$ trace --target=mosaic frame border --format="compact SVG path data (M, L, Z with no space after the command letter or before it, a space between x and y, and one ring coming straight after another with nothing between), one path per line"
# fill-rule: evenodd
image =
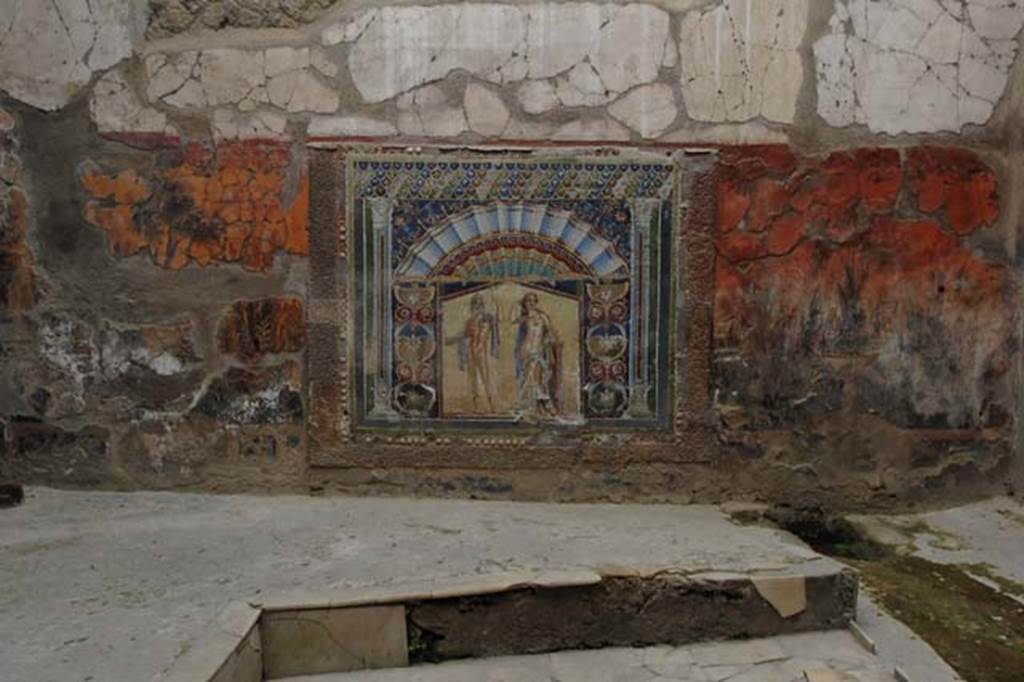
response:
M715 211L714 154L703 151L691 154L674 147L610 149L605 145L579 145L569 148L543 146L487 151L490 158L499 153L531 160L544 158L609 157L609 162L650 159L652 154L673 161L678 205L673 207L675 238L670 259L674 302L668 323L673 327L668 352L675 377L668 418L671 426L665 431L610 430L599 426L578 428L562 436L541 424L534 429L457 433L442 430L437 434L398 431L391 433L353 433L350 410L352 339L349 326L351 291L349 240L350 179L347 170L350 156L394 154L418 159L439 154L462 158L484 155L480 149L454 149L441 146L411 150L395 146L353 145L329 149L310 149L310 262L308 300L309 345L307 351L307 424L309 459L313 467L567 468L579 463L608 463L610 454L629 450L629 459L646 462L708 462L716 457L710 393L710 348L714 265L713 230Z
M348 313L345 326L350 362L350 430L391 435L418 430L435 430L446 435L519 436L532 431L560 431L567 437L584 433L651 430L662 432L671 430L674 395L672 347L676 330L672 291L666 301L657 296L659 312L654 355L644 355L643 379L648 379L646 366L667 368L666 372L656 372L654 409L647 417L636 416L636 405L627 402L620 417L583 416L585 423L567 424L548 420L526 427L508 419L468 418L445 422L443 417L384 419L363 413L373 398L366 389L367 347L356 353L360 333L371 331L359 317L364 314L368 293L358 284L368 260L366 240L373 239L373 224L382 219L390 226L390 214L384 219L384 205L398 207L409 201L464 202L484 208L495 203L509 205L534 202L620 201L649 222L668 205L670 209L668 223L659 214L654 241L658 246L656 272L667 270L674 283L678 244L671 238L681 232L678 206L670 202L679 192L678 164L674 160L651 156L630 158L572 154L531 155L512 152L506 155L379 154L351 153L346 155L345 225L348 263L347 284ZM469 194L452 191L472 163L506 165L490 172L512 171L504 183L481 181L473 187L481 192ZM399 181L367 197L376 185L367 164L407 165L398 175ZM555 197L552 186L545 187L540 172L551 166L567 166L572 170ZM409 187L411 165L427 161L436 168L427 187ZM645 229L631 226L628 239L632 250L641 233L652 239ZM383 270L390 287L403 280L388 264ZM601 172L600 165L621 169L612 185ZM634 380L634 334L630 332L629 380ZM634 253L633 267L642 267L641 274L653 277L650 263L639 264ZM589 285L581 280L579 298L581 312ZM631 286L629 308L633 309L641 292ZM446 384L438 366L438 394ZM627 276L632 285L638 281L632 272L611 279ZM530 182L515 182L517 172ZM579 395L581 414L585 396ZM355 211L361 203L364 215ZM644 282L650 288L654 280Z

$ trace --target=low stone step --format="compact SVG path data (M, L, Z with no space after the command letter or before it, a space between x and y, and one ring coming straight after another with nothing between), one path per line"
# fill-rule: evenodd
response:
M624 682L698 682L727 679L734 682L839 682L846 680L895 681L891 666L861 646L847 631L828 631L733 642L718 642L675 647L621 648L470 660L407 668L317 675L286 678L280 682L528 682L547 682L551 680L599 682L609 680Z
M496 506L470 507L487 512L506 508L513 514L488 537L472 537L472 546L457 549L494 555L493 543L506 539L511 563L520 543L532 553L531 568L488 570L363 586L273 593L238 605L220 621L212 639L222 654L197 649L198 665L183 659L168 678L175 681L254 682L309 675L412 666L449 661L621 647L677 646L710 641L739 640L821 630L845 629L855 615L858 579L852 570L815 552L789 534L770 528L738 525L716 508ZM443 516L423 521L434 533L443 528L453 534L467 522ZM407 557L409 575L423 574L431 555L421 549Z
M666 566L655 570L607 564L600 571L524 572L478 576L367 590L350 589L330 594L280 598L263 602L259 628L264 675L268 680L303 674L395 667L452 660L602 648L685 644L702 641L757 637L846 627L854 615L857 589L856 574L829 559L809 560L757 572L687 571L685 567Z

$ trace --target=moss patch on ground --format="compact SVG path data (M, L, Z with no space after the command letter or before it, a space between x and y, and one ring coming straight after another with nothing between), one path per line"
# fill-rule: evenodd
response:
M903 622L928 643L968 682L1021 682L1024 678L1024 605L970 577L965 567L935 563L918 557L893 554L879 560L844 560L860 571L863 586L887 612Z
M919 557L898 553L861 536L853 525L841 518L828 515L819 510L776 510L769 515L777 524L802 538L816 550L851 565L859 571L862 586L883 609L910 627L968 682L1024 682L1024 605L1010 596L1024 593L1022 587L993 573L987 565L954 565L935 563ZM973 578L971 573L999 585L1001 592Z

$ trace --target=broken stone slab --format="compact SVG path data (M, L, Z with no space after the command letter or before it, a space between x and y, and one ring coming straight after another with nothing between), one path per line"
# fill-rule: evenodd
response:
M510 117L509 111L500 95L491 89L477 83L471 83L467 86L464 96L464 109L470 130L486 137L495 137L500 136L508 124Z
M665 52L672 44L669 33L669 14L653 5L633 4L627 5L576 3L512 6L493 3L445 5L431 7L413 6L383 7L361 15L351 23L330 28L321 36L326 45L353 40L348 62L354 84L366 102L382 102L430 82L440 80L455 70L462 70L497 84L554 77L581 65L592 70L606 92L621 93L637 85L654 81L665 61Z
M329 81L339 69L330 57L317 48L284 46L257 50L234 48L214 48L176 53L154 53L146 57L145 64L148 81L146 92L151 102L160 102L178 108L193 109L234 105L241 111L252 111L263 105L270 105L289 113L314 113L325 114L337 111L340 101L338 92Z
M698 645L689 650L689 654L694 663L700 666L732 666L753 665L775 661L784 660L790 656L777 643L770 640L753 640L749 641L725 642Z
M467 130L466 116L462 107L449 103L446 93L441 87L431 84L401 96L397 99L398 114L397 125L400 132L405 135L420 137L454 137Z
M0 5L0 87L13 97L34 107L48 111L60 109L90 81L93 73L109 68L132 53L132 28L141 4L125 0L64 0L60 1L4 0Z
M588 62L582 62L575 65L566 75L557 77L555 81L555 90L559 103L565 107L594 107L604 105L616 98L618 93L609 89L603 81L594 66Z
M521 85L517 92L517 98L524 111L529 114L541 114L559 105L559 98L554 85L550 80L528 80Z
M760 117L771 121L790 123L794 120L797 100L803 83L803 66L799 49L807 29L809 0L722 0L718 4L686 13L681 20L679 33L681 84L687 114L693 119L706 122L747 121Z
M130 84L119 69L109 72L99 79L94 87L90 105L90 114L100 133L155 133L176 136L178 131L169 123L166 114L144 103L135 93Z
M1024 22L1024 4L997 0L968 0L962 3L917 2L911 7L897 0L843 0L836 2L829 33L814 43L819 113L831 126L842 127L864 123L872 131L892 134L949 131L957 132L965 125L986 123L1005 90L1018 48L1018 37Z
M366 9L356 14L343 22L330 25L321 32L321 40L324 46L332 46L341 43L349 43L357 40L371 22L377 18L377 9Z
M676 119L678 111L673 90L670 86L663 84L651 84L636 88L608 107L608 113L614 118L640 134L643 138L656 138L666 131Z

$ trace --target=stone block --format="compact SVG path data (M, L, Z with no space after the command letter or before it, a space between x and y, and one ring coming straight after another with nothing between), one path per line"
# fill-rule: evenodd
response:
M371 606L340 609L304 610L269 612L264 614L261 624L264 666L265 675L269 678L405 666L408 662L405 613L404 606Z
M15 98L40 109L52 111L62 108L80 89L87 85L93 73L110 67L132 53L131 27L135 3L129 3L122 0L67 0L63 2L6 2L3 7L4 34L0 40L0 87Z

